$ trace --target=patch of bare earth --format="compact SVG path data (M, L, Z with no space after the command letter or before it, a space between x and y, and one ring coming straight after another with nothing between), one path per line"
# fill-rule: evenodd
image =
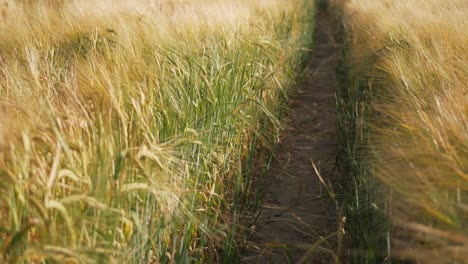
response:
M316 164L318 171L325 181L335 182L338 177L335 164L337 152L336 137L336 117L335 90L337 86L336 72L338 47L332 36L330 15L323 13L317 14L314 53L302 84L299 88L296 98L292 102L290 116L292 123L282 137L277 156L270 173L265 177L268 184L265 200L252 238L247 247L242 259L242 263L298 263L305 255L315 242L336 231L336 212L312 165L312 161ZM326 253L327 249L333 250L336 244L335 236L320 245L303 263L332 263L333 259L330 254Z

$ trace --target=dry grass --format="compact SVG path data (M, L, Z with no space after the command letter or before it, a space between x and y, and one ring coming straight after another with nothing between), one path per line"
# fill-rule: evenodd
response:
M9 263L40 263L45 260L60 263L99 263L220 261L218 250L223 249L224 258L232 256L243 207L250 206L246 195L251 185L249 162L260 147L270 147L277 137L282 104L302 64L311 36L311 4L303 1L214 1L93 1L81 0L59 1L10 1L2 5L0 33L0 258Z
M369 156L368 160L373 163L374 173L387 188L387 213L397 228L393 235L393 253L397 256L419 260L425 263L462 263L468 259L468 153L468 64L468 2L463 0L446 1L442 0L378 1L366 0L334 1L341 14L350 38L348 60L351 79L368 85L370 99L366 102L357 102L370 115L367 119Z

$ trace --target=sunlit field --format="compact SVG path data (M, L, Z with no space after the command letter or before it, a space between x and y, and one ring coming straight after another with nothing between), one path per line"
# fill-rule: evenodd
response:
M0 263L237 263L262 203L260 180L274 158L274 149L287 121L288 103L302 77L313 48L315 3L311 0L0 0ZM397 263L401 260L422 263L465 263L468 257L468 4L465 0L330 0L316 2L334 16L336 40L341 49L338 68L339 88L336 92L340 182L326 183L325 188L337 199L339 238L321 237L307 252L312 252L324 241L336 245L336 263Z
M352 215L349 229L355 256L361 257L369 254L366 248L378 247L377 255L383 260L388 254L397 258L418 260L422 263L465 263L468 258L468 79L468 2L464 0L419 0L397 1L352 0L348 1L333 1L332 9L336 12L346 36L342 69L347 74L338 97L340 120L342 155L347 161L346 171L353 196L348 202L348 214ZM392 229L385 231L373 228L386 225L387 218Z
M242 225L258 205L258 200L251 196L255 174L265 169L263 153L274 145L280 130L285 100L304 66L305 59L310 52L313 26L312 4L302 0L203 0L195 1L66 0L58 1L8 0L0 4L0 258L7 263L121 263L213 262L235 258L243 231ZM452 147L443 162L457 158L463 162L462 147L447 139L440 142ZM464 76L457 72L450 72L451 85ZM440 103L454 105L449 111L463 111L440 95ZM446 127L447 133L457 128L456 119ZM453 187L463 187L454 173ZM448 203L444 208L454 210L456 203ZM457 54L451 67L463 59ZM459 105L465 97L453 95ZM441 139L453 136L441 134Z

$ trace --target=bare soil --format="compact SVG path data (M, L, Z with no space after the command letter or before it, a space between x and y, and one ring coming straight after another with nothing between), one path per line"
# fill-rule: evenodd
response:
M266 177L268 185L264 203L253 235L242 258L242 263L298 263L315 242L337 230L336 213L327 193L312 165L313 161L325 181L335 182L338 176L335 165L337 152L336 137L336 117L335 90L337 86L336 72L338 47L333 38L330 16L324 12L318 12L316 19L316 25L314 54L308 67L304 81L298 90L297 95L292 102L290 116L292 122L282 138L272 170ZM326 249L334 250L337 238L333 237L320 245L319 249L309 256L304 263L332 263L333 259Z

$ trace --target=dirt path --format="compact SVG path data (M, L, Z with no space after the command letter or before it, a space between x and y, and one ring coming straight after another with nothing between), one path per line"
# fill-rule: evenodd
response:
M337 177L335 170L336 150L336 111L335 100L337 53L337 46L332 36L329 14L319 13L316 20L317 25L316 29L314 54L312 58L303 83L300 87L296 98L292 103L292 109L290 115L292 122L290 127L283 136L278 155L271 173L267 177L267 182L271 183L267 191L263 208L252 239L242 259L242 263L297 263L314 243L323 236L333 233L336 229L336 214L331 205L327 194L320 182L311 162L313 160L321 174L327 181ZM332 263L332 259L326 253L316 253L304 263ZM324 248L333 248L333 240L320 246Z

